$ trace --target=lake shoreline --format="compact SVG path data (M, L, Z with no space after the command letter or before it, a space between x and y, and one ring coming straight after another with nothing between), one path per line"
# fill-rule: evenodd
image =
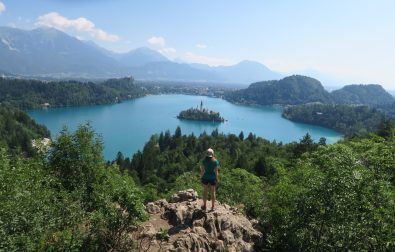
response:
M342 134L326 128L292 122L281 117L282 108L278 106L255 106L237 105L220 98L190 95L179 95L160 94L146 96L115 104L75 107L69 107L29 110L28 113L35 121L48 127L54 138L65 125L72 131L76 129L78 125L90 122L96 131L102 135L105 146L105 158L111 161L119 150L128 155L142 149L151 136L167 130L174 131L179 125L185 135L192 134L198 135L204 132L209 133L215 130L225 134L238 134L242 131L246 134L251 132L270 141L275 140L279 142L288 143L294 141L298 141L308 132L317 140L322 136L327 138L329 143L333 143L342 138ZM178 120L175 115L186 106L196 106L202 99L208 108L220 112L227 121L219 125L197 121Z

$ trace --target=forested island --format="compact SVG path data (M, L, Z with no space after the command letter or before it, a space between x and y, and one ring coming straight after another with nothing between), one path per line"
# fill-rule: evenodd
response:
M181 111L177 117L179 119L190 120L201 121L220 122L224 122L224 118L220 116L219 112L210 111L206 108L203 107L203 103L201 101L200 107L192 108L182 111Z

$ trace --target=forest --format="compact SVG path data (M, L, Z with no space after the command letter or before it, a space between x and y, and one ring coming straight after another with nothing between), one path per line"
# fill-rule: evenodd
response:
M137 85L132 77L128 77L116 79L109 79L100 83L72 81L49 81L9 78L0 78L0 103L23 109L29 109L106 104L117 103L151 94L172 93L182 93L222 97L232 102L239 103L268 105L279 104L290 104L301 105L295 107L289 106L285 108L283 116L290 120L318 125L334 129L347 135L360 134L374 131L383 117L380 113L388 117L395 118L395 99L379 85L350 85L338 90L329 93L324 89L319 81L305 76L293 75L278 81L265 81L251 84L248 88L234 91L228 88L210 88L193 84L180 86L176 84L156 85L152 83L139 82ZM223 121L217 114L191 113L194 110L188 110L179 114L183 118L205 119L206 117L216 121ZM314 114L318 110L326 111L325 115ZM362 107L359 103L365 104L370 108ZM356 102L360 105L352 105Z
M394 202L395 190L395 136L394 125L383 122L378 128L377 133L345 140L333 145L327 145L324 137L315 143L308 133L298 142L283 144L279 142L271 142L255 136L251 133L245 137L243 131L238 135L223 135L216 131L198 136L181 134L181 129L177 128L174 134L167 132L152 136L145 146L142 152L137 152L130 159L119 152L113 163L119 165L121 172L131 175L142 189L145 201L152 201L162 197L167 197L180 189L193 188L202 193L199 177L199 165L208 146L213 148L220 163L219 182L217 190L218 200L233 205L243 205L245 213L251 217L257 218L266 234L265 241L267 250L276 251L305 251L338 249L343 250L390 250L395 248L394 224L395 224Z
M143 204L161 198L167 198L176 191L192 188L201 194L202 190L199 177L199 166L207 148L213 148L220 163L217 197L220 202L239 206L248 216L257 220L264 233L264 250L271 251L361 250L370 251L391 251L395 249L395 127L393 121L387 119L377 110L362 106L333 106L318 104L289 107L284 112L295 117L308 118L343 130L348 137L333 145L327 145L325 138L313 139L308 133L298 141L286 144L257 137L253 133L223 134L217 130L199 135L184 135L178 126L173 133L166 131L150 137L142 150L127 156L119 152L113 161L106 161L103 157L103 140L89 124L80 126L74 133L64 128L45 148L31 146L32 140L49 137L50 133L45 127L37 124L24 112L11 105L23 108L35 108L50 96L54 105L61 106L111 101L116 97L120 100L145 94L145 90L135 86L130 78L105 82L101 84L86 83L81 92L73 91L74 82L51 83L57 91L50 92L43 82L12 80L15 87L8 86L7 93L0 94L2 101L0 108L0 224L0 251L129 251L137 245L128 234L140 223L147 218ZM99 95L96 100L84 100L84 95L91 95L90 91ZM326 114L330 115L327 120L317 119ZM64 101L57 92L66 92ZM36 92L22 92L34 88ZM336 126L335 122L345 123Z
M297 105L311 103L337 104L342 105L366 105L372 107L395 104L395 98L390 94L380 85L347 85L340 89L329 92L325 90L320 81L310 77L298 75L292 75L279 80L265 81L253 83L247 88L233 91L226 92L224 98L232 102L247 104L271 105L275 104L288 105Z
M374 108L370 108L366 106L331 105L321 104L304 104L306 105L288 106L283 110L282 116L292 121L317 125L333 129L342 133L349 137L357 135L363 135L377 130L380 123L385 120L394 121L389 117L388 117L383 113Z
M286 77L280 80L276 80L253 83L247 88L234 91L226 92L224 98L229 101L237 103L248 104L271 105L275 104L288 105L303 104L313 102L329 103L331 100L330 94L327 92L319 81L313 78L297 75Z
M46 138L50 137L50 133L48 129L44 126L38 124L32 119L24 112L16 108L9 106L0 104L0 146L4 147L7 146L11 152L21 152L30 155L34 152L32 145L32 139Z
M30 109L48 107L61 107L106 104L117 103L129 99L140 97L146 95L146 91L142 88L134 84L134 80L130 77L109 80L99 83L72 81L47 81L23 79L0 78L0 90L3 90L0 94L0 103L6 103L22 109Z
M183 135L179 127L172 135L169 131L152 136L141 151L127 158L120 152L112 163L104 160L102 140L89 125L82 125L74 132L63 129L46 150L38 149L29 156L10 151L8 144L0 148L0 201L0 251L28 250L127 251L134 248L135 244L128 233L146 217L142 203L168 196L181 189L193 188L201 193L201 185L199 181L199 164L207 147L213 147L220 164L218 191L218 200L224 203L242 206L247 215L258 220L265 234L265 250L276 251L297 251L324 250L368 250L389 251L395 249L395 214L393 210L395 206L395 129L392 124L381 123L376 133L344 140L333 145L327 145L324 137L316 142L307 134L299 141L288 144L262 139L253 134L223 135L216 130L209 134L205 133L199 136Z
M107 166L102 155L103 146L101 140L88 125L83 125L75 133L69 133L65 128L45 152L37 151L31 158L18 154L10 154L5 147L0 148L0 251L127 251L132 248L133 242L127 234L136 224L146 218L143 205L142 193L131 177L120 173L117 165Z

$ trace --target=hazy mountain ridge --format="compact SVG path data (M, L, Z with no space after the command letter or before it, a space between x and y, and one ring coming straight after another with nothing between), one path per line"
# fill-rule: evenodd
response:
M29 31L5 27L0 27L0 57L3 59L0 62L0 68L9 73L26 75L73 74L79 75L100 74L104 76L113 76L121 73L116 61L113 59L101 53L96 49L60 31L50 28L41 28Z
M213 67L208 65L195 63L189 64L178 61L171 61L163 55L156 51L145 47L138 48L125 53L117 53L103 48L91 41L82 41L54 28L40 28L33 30L24 30L8 27L0 27L0 72L8 76L19 75L27 77L69 78L102 79L132 75L137 79L146 80L179 81L215 83L223 83L246 84L271 80L279 80L285 76L271 70L258 62L244 60L235 65L227 66L217 66ZM363 91L357 91L357 89L348 88L338 90L331 96L335 95L334 102L350 104L356 104L370 102L370 98L365 96ZM373 90L367 94L372 92L381 95L373 102L381 105L383 97L386 104L390 99L384 90ZM322 97L317 100L327 99ZM319 89L319 94L323 91Z
M207 65L180 63L173 62L158 52L145 47L139 48L126 53L116 53L103 48L91 41L82 41L54 28L40 28L32 30L24 30L8 27L0 27L0 56L2 60L0 64L0 69L7 73L28 76L40 76L62 78L102 78L121 77L127 75L131 75L141 79L180 81L235 83L248 84L252 82L280 78L281 76L258 62L244 61L232 66L225 66L211 67Z
M193 63L189 65L197 69L208 71L210 71L228 82L233 83L251 83L259 81L271 80L275 80L283 78L284 76L271 70L265 66L255 61L244 60L234 65L210 67L210 65Z
M143 66L150 63L157 62L170 62L166 57L159 53L146 47L141 47L127 53L119 54L119 62L126 67L138 67Z
M145 80L172 80L183 81L190 82L188 81L205 82L227 82L219 76L214 72L206 71L192 68L187 64L183 64L171 62L150 62L145 65L137 67L131 68L132 74L136 79Z

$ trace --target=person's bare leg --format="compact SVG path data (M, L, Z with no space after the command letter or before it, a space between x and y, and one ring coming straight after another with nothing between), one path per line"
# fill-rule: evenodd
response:
M216 208L215 207L216 195L216 187L215 185L211 185L211 195L212 205L212 209Z
M203 207L206 208L207 199L208 189L208 185L202 185L204 186L203 199Z

